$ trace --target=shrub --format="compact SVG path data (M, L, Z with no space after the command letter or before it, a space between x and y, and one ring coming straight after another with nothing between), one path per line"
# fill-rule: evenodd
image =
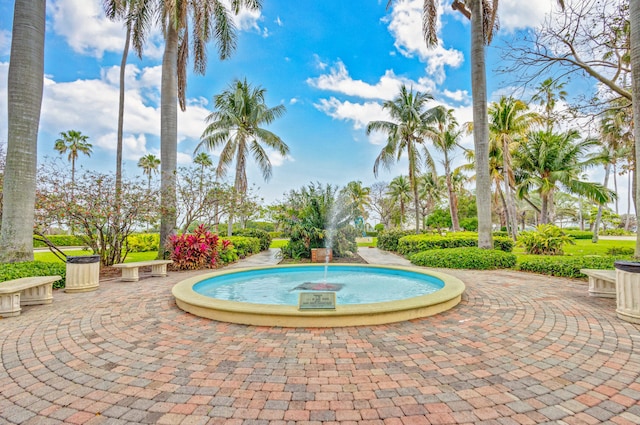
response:
M26 277L60 275L62 279L53 283L53 288L56 289L65 287L66 270L66 264L59 262L51 263L34 261L32 262L6 263L0 265L0 282L10 280Z
M374 227L375 231L378 233L384 231L385 227L383 223L377 223Z
M82 247L87 245L87 244L83 237L79 236L71 235L45 235L46 238L57 247L80 246ZM35 248L40 248L47 247L47 245L36 237L34 237L33 244Z
M584 231L572 229L565 229L564 232L567 236L571 237L574 239L589 239L589 240L593 238L593 232L589 231Z
M495 236L493 239L494 245L494 249L497 249L506 252L512 252L514 247L515 243L511 238L507 236L503 237L499 236Z
M618 255L631 256L635 253L635 249L631 247L611 247L607 249L606 254L614 256Z
M563 255L562 246L567 243L575 244L571 237L567 236L559 227L549 224L542 224L537 226L536 231L532 231L522 232L519 236L518 245L524 246L525 250L528 254L545 255Z
M235 247L231 241L227 239L219 240L218 251L220 262L223 264L229 264L237 261L239 257Z
M147 252L156 251L159 249L160 241L160 237L159 233L139 233L127 236L127 241L129 252Z
M378 233L378 239L377 248L388 251L394 251L394 252L398 250L398 243L399 239L405 236L413 234L413 231L408 231L397 229L386 230Z
M478 241L478 235L470 232L459 232L457 233L451 233L445 236L420 234L422 235L409 235L401 238L398 242L398 252L403 255L411 255L425 250L467 247L477 247ZM507 237L494 237L494 247L505 252L511 252L514 244L513 240Z
M634 233L625 230L621 228L612 228L614 229L610 229L602 230L599 234L603 236L625 236L634 235Z
M461 269L487 270L505 268L513 268L516 264L516 256L515 254L497 250L488 250L475 247L467 247L463 248L450 248L424 251L414 254L410 257L410 261L414 264L421 266Z
M281 231L272 231L274 232L269 232L269 234L273 241L274 238L275 239L283 238L283 232Z
M248 228L234 231L233 236L240 236L251 237L259 239L259 251L257 252L268 250L271 243L272 239L268 231L256 228Z
M580 273L580 269L588 268L595 269L614 269L614 261L623 259L627 260L631 257L619 256L607 256L592 255L588 256L555 256L551 257L547 256L535 256L520 258L517 268L518 270L532 272L561 277L578 278L586 278L584 274Z
M476 217L471 217L473 218L469 218L461 219L459 224L461 228L467 231L477 231L478 227L478 221Z
M285 246L281 248L281 252L283 257L298 260L306 257L310 257L310 251L302 240L289 240Z
M233 245L239 258L244 258L253 254L260 252L260 248L261 240L255 237L239 236L234 235L227 238Z
M348 225L338 229L334 237L332 245L333 253L335 257L350 257L357 252L357 246L356 239L361 233L355 227Z
M217 266L219 261L219 242L221 246L222 244L217 234L212 233L203 225L199 225L193 233L178 235L170 235L167 248L170 253L170 257L175 267L181 270L195 270L205 268L213 268Z

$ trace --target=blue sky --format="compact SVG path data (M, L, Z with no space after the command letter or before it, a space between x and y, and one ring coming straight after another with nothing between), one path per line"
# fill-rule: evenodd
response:
M428 51L422 39L420 25L422 0L396 0L389 10L386 0L316 1L264 0L261 13L245 13L238 18L238 48L230 60L218 61L214 45L209 46L209 61L206 76L188 75L188 111L179 114L179 165L188 165L205 125L204 119L211 111L211 98L226 88L234 79L243 78L266 89L268 105L284 104L288 113L269 127L290 146L290 155L285 158L272 154L273 176L269 182L264 182L253 162L248 165L248 181L257 185L267 204L282 198L282 194L312 182L342 185L357 179L368 185L406 173L406 164L402 162L375 178L371 169L385 139L381 134L365 135L366 122L387 118L381 107L382 102L395 96L401 83L432 94L440 104L453 108L460 123L471 121L471 95L469 61L469 25L459 13L451 11L449 0L443 1L440 29L440 46ZM39 157L57 157L53 145L60 132L75 129L87 135L94 148L91 157L80 156L77 166L114 173L119 63L124 40L123 24L109 22L101 12L101 0L48 0L47 19L44 98L39 138ZM129 177L142 173L136 165L140 157L149 153L159 156L159 105L160 65L163 46L160 31L156 28L149 38L142 61L131 54L128 61L125 124L124 170ZM499 59L498 48L502 40L541 22L556 2L545 0L523 4L520 0L503 0L500 5L501 28L493 47L488 48L488 82L490 101L509 91L509 82L491 72ZM0 6L0 117L6 117L6 84L10 45L13 1L1 1ZM6 118L0 119L0 143L6 143ZM471 148L471 138L464 142Z

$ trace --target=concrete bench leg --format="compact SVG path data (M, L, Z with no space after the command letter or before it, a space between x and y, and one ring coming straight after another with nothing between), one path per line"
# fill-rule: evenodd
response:
M122 275L121 280L126 281L134 282L139 280L138 268L137 267L134 267L130 268L123 268L122 271Z
M158 265L152 265L152 269L151 276L158 277L166 277L167 275L167 265L165 264L160 264Z
M0 295L0 317L10 317L17 316L21 313L20 300L20 292L5 294Z
M20 305L31 305L48 304L52 303L53 299L52 292L52 283L41 285L26 289L21 292Z
M590 276L589 279L589 289L588 291L590 296L600 297L605 298L616 298L616 283L601 278Z

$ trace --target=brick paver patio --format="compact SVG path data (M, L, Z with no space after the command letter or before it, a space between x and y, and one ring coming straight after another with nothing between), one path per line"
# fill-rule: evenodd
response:
M148 278L136 283L104 281L97 292L72 294L56 291L52 305L25 307L19 317L0 319L0 423L33 424L322 424L537 424L640 424L640 327L615 318L615 300L588 297L585 282L507 271L447 271L468 285L462 302L454 309L434 317L381 326L328 329L288 329L234 325L194 317L177 309L170 291L173 284L194 273L171 273L168 278Z

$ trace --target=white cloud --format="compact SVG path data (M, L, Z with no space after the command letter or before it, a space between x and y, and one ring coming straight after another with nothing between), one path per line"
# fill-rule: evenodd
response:
M1 30L0 28L0 56L9 55L10 51L11 43L11 32L7 30Z
M53 31L64 38L74 51L82 54L94 56L100 58L107 52L121 53L124 47L125 39L124 23L120 21L111 21L106 17L99 1L75 0L55 0L49 2L47 14L51 19ZM263 31L258 24L261 19L261 11L250 11L242 9L238 15L231 15L236 27L241 31L255 31L267 36L266 27ZM149 29L143 54L145 58L158 59L162 57L164 49L164 42L161 29L156 25ZM2 40L0 35L0 48Z
M556 0L533 1L511 0L503 0L500 5L498 10L501 30L512 31L528 28L532 28L542 24L546 16L556 7Z
M376 84L372 85L360 80L354 80L349 74L343 62L339 60L331 68L329 74L325 74L315 78L311 78L307 79L307 83L312 86L323 90L327 90L368 99L382 99L387 100L392 98L397 95L400 85L404 84L413 88L414 90L424 92L433 92L435 86L432 81L425 78L417 82L404 78L396 76L392 70L387 70Z
M445 66L454 67L460 66L464 60L461 52L454 49L445 49L441 43L428 49L422 35L422 14L423 0L398 0L394 4L388 27L395 40L394 46L406 57L412 57L416 55L427 64L426 70L439 84L445 80ZM441 23L438 17L437 30L440 33ZM443 6L439 5L439 16Z
M81 0L58 0L49 3L47 13L53 23L53 31L65 38L74 51L85 54L92 55L99 58L103 56L104 51L121 52L124 46L124 28L122 22L114 22L107 19L100 6L100 2Z
M441 92L441 94L452 101L468 104L471 102L471 97L468 92L469 91L464 90L460 90L452 91L446 89Z
M341 101L332 96L330 99L320 99L319 103L313 104L316 108L335 119L353 121L353 125L355 129L363 129L370 121L379 120L388 120L389 118L387 113L383 111L382 106L376 102L355 103L348 101Z

